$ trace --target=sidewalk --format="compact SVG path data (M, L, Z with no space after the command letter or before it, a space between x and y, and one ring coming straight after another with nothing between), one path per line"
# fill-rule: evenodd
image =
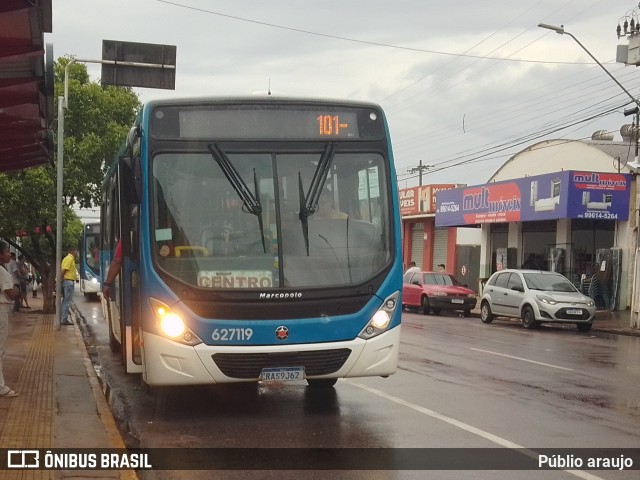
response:
M10 326L6 352L3 358L3 367L6 383L20 395L14 398L0 398L0 448L36 449L61 448L125 448L89 357L80 331L77 326L63 326L56 332L54 325L54 315L42 314L42 296L39 291L39 298L27 298L32 309L21 309L21 313L14 313ZM84 470L7 470L0 472L1 477L7 479L86 479L117 478L129 480L137 478L134 471Z

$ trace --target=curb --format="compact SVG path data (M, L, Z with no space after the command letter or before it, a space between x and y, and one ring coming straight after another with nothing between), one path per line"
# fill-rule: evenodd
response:
M606 318L602 318L598 319L598 312L597 312L591 332L597 332L621 335L632 337L640 337L640 329L631 329L633 328L626 329L611 327L603 324L607 322ZM471 310L471 317L480 319L480 312L477 310ZM545 324L550 326L554 326L553 322ZM559 323L554 325L558 327L563 324ZM515 318L514 321L518 321Z
M126 446L121 436L104 394L100 381L93 367L93 364L88 353L78 322L79 315L74 304L70 310L74 318L74 328L76 339L82 354L84 363L88 378L96 403L97 413L104 426L107 437L110 444L108 448L126 449ZM139 480L135 470L123 470L118 473L121 480Z

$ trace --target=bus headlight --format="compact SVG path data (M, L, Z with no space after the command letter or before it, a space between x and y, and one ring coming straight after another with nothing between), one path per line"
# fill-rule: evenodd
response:
M386 299L385 300L382 305L374 314L363 330L359 333L358 337L367 340L376 336L386 331L390 323L398 304L399 292L395 292Z
M177 315L173 313L169 313L161 318L161 325L162 329L167 336L174 338L179 336L184 333L186 327L185 327L184 323L181 318Z
M153 298L149 299L154 314L159 323L161 333L166 337L177 342L192 346L202 343L201 339L188 328L181 317L165 304Z

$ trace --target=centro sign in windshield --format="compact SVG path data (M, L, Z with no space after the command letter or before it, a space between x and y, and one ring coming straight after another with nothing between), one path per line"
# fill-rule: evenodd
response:
M202 271L198 272L197 282L199 287L210 288L267 288L271 287L273 283L272 276L272 272L267 270L239 270L235 271Z

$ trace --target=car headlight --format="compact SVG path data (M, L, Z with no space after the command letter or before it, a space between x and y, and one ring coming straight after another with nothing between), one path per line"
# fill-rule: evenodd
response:
M588 300L586 304L587 304L588 307L593 307L595 306L595 302L592 300Z
M382 305L374 314L363 330L359 333L358 337L367 340L372 338L386 331L390 323L394 313L398 305L399 292L394 292L393 294L386 298Z
M466 295L468 296L466 297L470 298L474 298L476 297L475 293L470 293Z
M537 299L544 303L551 305L556 305L558 302L553 298L547 295L542 294L538 294L537 296L536 294Z
M149 300L153 313L159 323L160 330L165 337L177 342L192 346L202 343L201 339L187 327L180 315L174 312L164 303L151 297Z

